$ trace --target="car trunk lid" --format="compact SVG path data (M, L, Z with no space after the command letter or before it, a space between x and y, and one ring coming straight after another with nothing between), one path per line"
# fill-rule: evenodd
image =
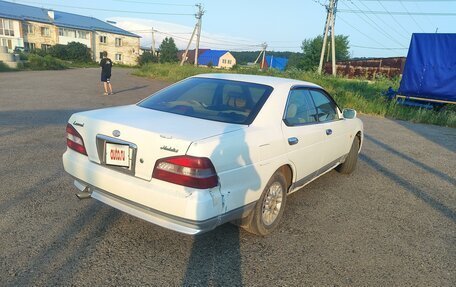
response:
M162 158L186 154L191 143L203 139L240 129L240 125L217 122L143 108L135 105L125 106L91 111L74 114L69 121L83 137L89 159L105 166L150 181L156 161ZM130 161L115 161L122 158L123 152L128 153Z

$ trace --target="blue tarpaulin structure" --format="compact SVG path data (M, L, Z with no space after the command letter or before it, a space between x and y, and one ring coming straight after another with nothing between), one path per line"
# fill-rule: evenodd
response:
M220 58L228 52L227 50L207 50L199 56L198 57L198 64L203 65L208 65L210 64L214 66L218 66Z
M456 34L418 33L414 33L412 37L399 89L397 94L409 97L414 97L432 100L438 100L456 102Z
M288 61L288 59L279 57L270 56L266 56L266 59L267 67L274 68L279 70L282 71L286 68Z

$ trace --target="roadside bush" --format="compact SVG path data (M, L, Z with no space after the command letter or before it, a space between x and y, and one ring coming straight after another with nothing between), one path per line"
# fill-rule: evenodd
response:
M148 63L158 63L158 57L154 55L150 52L144 52L143 54L138 57L138 63L141 67L142 66Z
M30 54L33 54L43 57L49 54L47 51L40 49L36 49L32 51L31 50Z
M87 63L92 61L90 50L87 46L81 43L75 42L71 42L66 45L57 44L48 49L48 54L56 58L63 60L79 62ZM41 56L46 56L41 54L37 54Z
M34 54L30 54L29 57L28 62L24 63L24 68L34 70L60 70L67 69L68 67L65 62L62 61L58 59L54 58L49 55L42 57L38 55Z
M25 61L28 60L28 54L21 51L21 52L18 53L19 57L19 58L21 61Z
M67 58L63 60L68 60L82 62L90 62L92 61L90 49L85 45L81 43L75 42L71 42L66 45L67 57Z
M5 62L0 61L0 72L6 72L13 71L13 69L12 69L4 63Z
M67 55L67 50L66 45L58 44L56 44L48 49L48 53L53 57L61 59L66 59Z

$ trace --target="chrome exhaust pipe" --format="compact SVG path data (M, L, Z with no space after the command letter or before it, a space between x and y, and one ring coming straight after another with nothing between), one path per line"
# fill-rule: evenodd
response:
M85 199L91 198L91 193L88 186L84 190L77 193L76 194L76 195L80 200Z

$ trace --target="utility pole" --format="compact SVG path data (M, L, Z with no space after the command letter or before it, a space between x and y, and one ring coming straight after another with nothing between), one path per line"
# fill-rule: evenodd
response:
M205 11L203 9L201 3L195 5L198 7L198 11L196 15L195 16L198 21L197 22L198 31L197 34L196 46L195 55L194 66L197 67L198 65L198 58L200 42L201 31L202 21L202 16L203 16Z
M195 33L197 34L196 46L195 55L194 65L197 66L198 64L198 56L200 40L201 33L202 17L203 16L205 11L204 12L203 8L201 4L196 4L196 7L198 7L198 11L196 15L195 13L195 18L197 19L197 23L196 23L189 41L185 51L183 55L182 54L182 59L179 66L183 66L184 62L186 61L189 48L193 40Z
M265 60L265 56L266 50L268 46L266 42L261 43L262 49L259 54L254 63L255 64L256 64L261 56L262 55L263 55L261 64L260 65L260 69L263 69L264 62Z
M328 35L331 32L332 68L332 73L335 77L336 73L336 68L335 61L336 63L335 54L335 32L334 28L335 24L335 17L337 9L337 4L338 0L330 0L330 4L326 6L327 14L325 26L323 38L323 42L318 71L320 75L322 72L324 57ZM328 48L328 55L329 53L329 46Z
M333 9L331 25L331 33L332 51L332 72L333 76L336 76L337 73L336 68L335 48L335 32L334 28L335 24L335 16L336 10L337 0L333 0Z
M154 30L153 26L151 30L152 36L152 43L151 48L152 54L154 57L156 53L155 48L155 41L154 34Z
M183 63L186 61L189 48L194 36L197 29L197 25L196 24L193 30L192 34L185 51L183 55L182 54L182 59L180 65L181 66L183 66Z

